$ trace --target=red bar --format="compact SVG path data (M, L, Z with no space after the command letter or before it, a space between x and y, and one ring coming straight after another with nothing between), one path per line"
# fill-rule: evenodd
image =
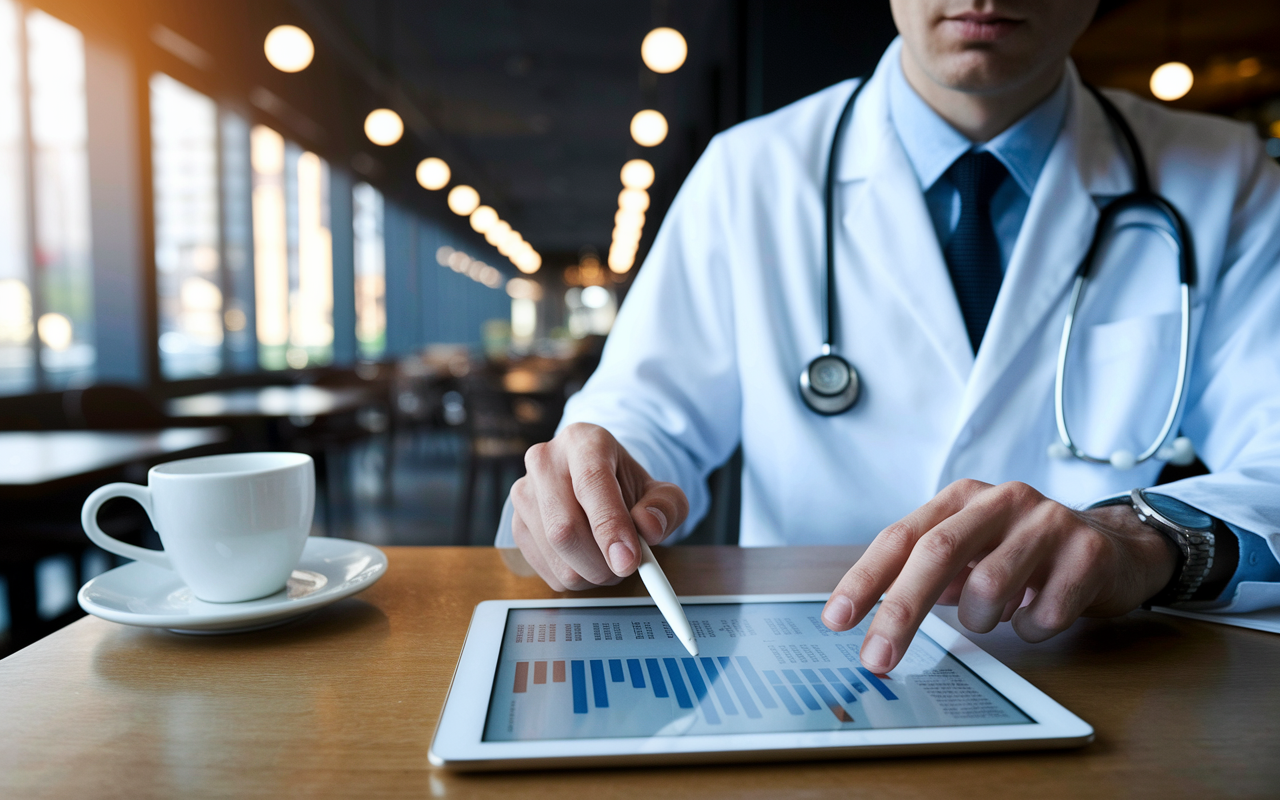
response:
M892 679L887 674L877 673L873 673L877 677L884 681L888 681Z
M534 662L534 684L545 684L547 681L547 662L543 661Z
M553 682L565 682L566 678L566 672L565 661L553 661Z
M527 690L528 670L529 662L517 662L516 665L514 685L514 693L525 693Z
M850 723L855 721L842 706L828 706L837 719L843 723Z

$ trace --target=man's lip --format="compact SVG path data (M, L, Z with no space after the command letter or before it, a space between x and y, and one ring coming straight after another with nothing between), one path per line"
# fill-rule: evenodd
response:
M961 14L945 17L943 21L955 28L962 39L973 41L994 41L1003 37L1018 27L1022 21L991 13L966 12Z

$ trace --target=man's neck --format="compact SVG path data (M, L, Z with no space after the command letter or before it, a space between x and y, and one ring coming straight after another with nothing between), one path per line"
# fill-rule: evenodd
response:
M929 106L958 131L974 142L985 142L995 137L1031 110L1054 91L1062 77L1065 69L1064 63L1003 92L991 94L982 94L951 89L933 80L911 56L907 49L903 47L901 57L903 72L909 84Z

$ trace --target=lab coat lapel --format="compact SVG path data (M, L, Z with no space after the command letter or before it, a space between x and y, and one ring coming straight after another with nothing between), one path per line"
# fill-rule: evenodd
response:
M1094 195L1118 194L1128 190L1125 165L1109 131L1104 115L1071 68L1066 78L1072 82L1072 99L1065 123L1036 184L962 402L959 430L999 385L1001 379L1024 349L1042 342L1046 332L1056 337L1059 333L1073 276L1091 241L1099 214Z
M967 383L973 364L973 356L947 268L914 171L888 117L884 76L877 74L861 99L850 130L857 145L844 147L850 154L840 172L841 182L863 180L862 185L842 186L844 198L849 198L842 220L847 236L852 240L857 263L872 266L891 285L933 346L937 349L960 385Z

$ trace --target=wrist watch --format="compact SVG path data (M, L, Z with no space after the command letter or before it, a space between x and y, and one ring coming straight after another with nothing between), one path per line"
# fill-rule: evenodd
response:
M1144 609L1157 604L1162 606L1191 600L1209 575L1214 563L1217 525L1213 517L1175 498L1141 489L1133 489L1130 494L1099 503L1092 507L1130 504L1141 522L1155 529L1172 542L1177 552L1177 561L1172 579L1162 590L1143 604Z

